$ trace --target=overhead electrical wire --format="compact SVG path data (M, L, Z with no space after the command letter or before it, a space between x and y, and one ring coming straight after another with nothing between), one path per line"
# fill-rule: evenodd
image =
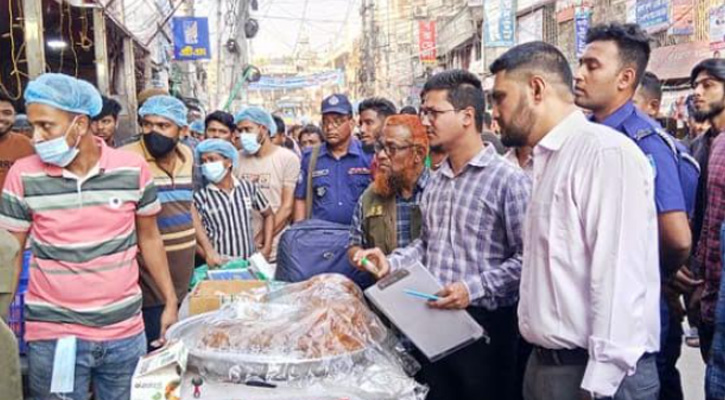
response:
M14 95L7 89L2 81L2 77L0 75L0 86L7 96L14 100L19 100L22 95L22 84L20 79L19 70L17 64L17 60L15 54L14 27L14 17L12 0L8 0L9 20L10 37L11 47L11 57L13 68L11 72L11 76L15 74L16 84L16 94Z

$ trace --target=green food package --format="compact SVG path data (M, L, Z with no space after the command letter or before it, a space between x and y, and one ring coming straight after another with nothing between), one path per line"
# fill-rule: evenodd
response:
M192 275L190 283L190 287L189 290L191 290L200 282L206 279L207 277L207 273L209 269L207 265L203 264L195 269Z

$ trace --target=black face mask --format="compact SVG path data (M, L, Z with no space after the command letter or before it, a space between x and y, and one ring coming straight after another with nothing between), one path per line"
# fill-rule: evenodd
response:
M154 158L159 158L164 156L174 149L176 147L178 140L176 139L169 138L155 131L151 131L150 133L142 135L144 142L146 148Z

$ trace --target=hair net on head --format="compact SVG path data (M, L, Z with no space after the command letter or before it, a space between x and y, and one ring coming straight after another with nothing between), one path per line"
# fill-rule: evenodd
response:
M205 126L204 121L200 120L194 120L190 125L190 129L191 131L196 132L202 134L205 132Z
M231 143L226 140L220 139L207 139L202 141L196 146L195 151L197 160L201 163L201 155L207 153L217 153L232 161L233 168L237 169L239 161L238 151Z
M144 117L148 115L153 115L165 118L170 120L180 127L184 127L188 126L187 117L188 110L182 101L174 97L167 95L159 95L148 98L139 110L139 116Z
M46 73L29 82L24 94L24 98L27 105L34 103L44 104L61 110L73 113L86 115L92 117L98 116L102 109L102 101L101 96L97 89L90 83L67 75L55 73Z
M249 107L236 114L234 119L235 125L243 121L248 120L253 122L257 124L265 126L268 130L272 138L277 132L276 124L273 119L271 115L266 111L261 108L257 107Z

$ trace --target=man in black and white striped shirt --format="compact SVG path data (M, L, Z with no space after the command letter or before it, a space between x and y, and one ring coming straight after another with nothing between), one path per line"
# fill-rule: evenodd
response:
M266 197L256 185L248 181L237 179L231 171L237 167L239 161L237 151L231 143L220 139L209 139L200 143L196 148L196 155L202 167L202 173L209 183L194 194L194 203L200 215L208 237L214 248L220 255L237 258L248 258L258 250L266 257L270 256L274 221L274 214ZM258 211L263 217L264 248L256 250L252 224L252 210Z

